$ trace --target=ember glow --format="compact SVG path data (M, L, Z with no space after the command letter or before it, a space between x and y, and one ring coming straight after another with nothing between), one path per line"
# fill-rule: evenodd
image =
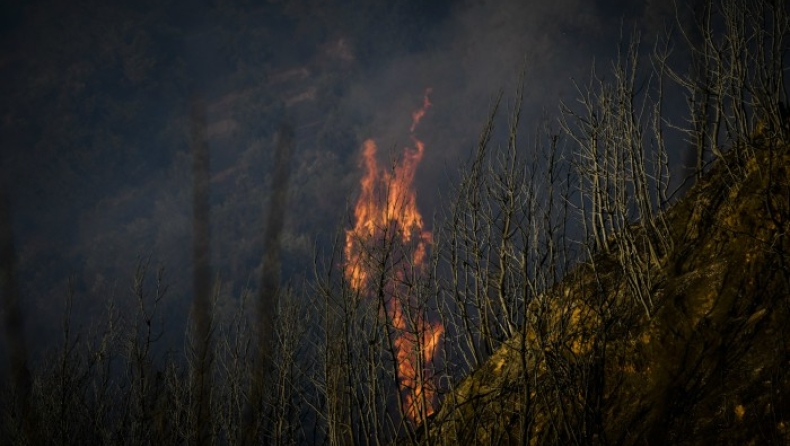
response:
M371 293L371 279L376 270L371 254L372 249L386 240L399 240L408 254L402 259L394 275L384 287L386 316L393 329L399 385L403 397L404 413L417 424L435 411L436 393L429 370L437 349L439 340L444 330L441 324L428 322L425 318L425 311L415 304L415 296L403 282L423 270L432 234L425 229L422 217L417 207L413 182L416 169L423 157L425 144L415 136L415 130L430 106L429 95L432 90L426 89L421 109L412 113L411 137L414 147L406 148L400 161L390 168L380 166L377 160L377 147L373 138L363 142L361 165L366 172L360 182L360 195L354 210L354 228L346 231L345 260L345 275L352 289L365 296Z

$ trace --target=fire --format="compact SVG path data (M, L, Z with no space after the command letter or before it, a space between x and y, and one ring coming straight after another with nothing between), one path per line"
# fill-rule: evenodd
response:
M387 237L396 237L406 246L412 246L410 261L403 259L409 265L395 275L403 280L410 271L419 271L424 265L431 240L431 233L423 228L424 224L416 202L416 193L413 186L415 172L424 155L425 144L415 136L414 131L432 104L428 99L432 89L427 89L424 95L422 108L412 113L411 138L415 147L405 148L401 161L390 169L380 167L376 157L378 148L372 138L363 143L360 167L366 172L360 182L360 194L354 209L354 227L346 231L345 259L344 272L351 288L364 295L369 292L371 275L375 270L369 255L370 244ZM395 336L394 344L400 390L403 395L404 413L417 424L434 412L436 392L428 368L436 353L440 338L444 330L441 324L426 322L423 311L411 310L413 297L396 291L397 285L391 282L387 287L386 315L394 330Z
M406 415L415 422L421 422L425 416L431 415L434 411L435 390L432 383L432 377L428 372L426 366L430 364L436 352L443 329L440 323L432 324L425 322L421 315L412 318L411 323L403 313L402 305L399 300L393 298L390 310L390 315L393 325L400 334L394 341L401 392L405 391L404 408Z

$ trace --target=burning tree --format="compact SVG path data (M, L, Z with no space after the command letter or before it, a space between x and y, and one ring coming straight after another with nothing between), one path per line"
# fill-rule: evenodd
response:
M378 149L374 139L367 139L362 146L362 165L366 172L360 182L361 191L354 210L355 225L346 232L344 272L350 286L357 294L357 298L379 298L380 317L386 319L388 346L395 360L402 413L417 425L435 411L436 391L429 370L434 358L443 329L441 324L429 322L416 281L425 271L427 251L431 243L431 233L425 229L423 219L417 206L413 182L416 170L423 157L425 146L413 133L431 104L428 96L432 90L426 89L422 107L412 114L411 137L415 148L405 148L402 159L389 170L380 166L376 157Z

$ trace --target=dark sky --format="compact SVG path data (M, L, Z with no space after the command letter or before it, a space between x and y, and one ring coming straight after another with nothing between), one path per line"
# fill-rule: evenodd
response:
M441 199L460 163L468 157L497 91L513 94L522 68L525 74L525 128L532 129L543 114L556 115L560 99L573 100L572 78L585 79L594 60L605 69L616 51L622 30L640 29L648 47L654 34L673 24L673 9L662 1L517 0L435 1L229 1L41 1L5 4L0 12L1 184L11 198L22 292L31 344L56 333L69 282L74 290L75 318L85 326L112 300L127 303L132 275L139 258L149 259L153 268L164 266L171 298L162 314L184 314L191 291L191 161L189 149L189 103L198 95L206 101L212 172L212 257L225 296L232 297L255 285L263 248L262 236L270 185L274 133L283 120L294 124L296 140L283 245L283 278L295 282L308 273L316 250L326 249L339 228L346 226L360 173L357 164L360 143L371 136L395 155L407 143L411 111L419 107L425 87L433 87L432 108L417 131L428 147L417 177L418 201L427 220L442 207ZM173 319L170 328L183 331L180 320Z

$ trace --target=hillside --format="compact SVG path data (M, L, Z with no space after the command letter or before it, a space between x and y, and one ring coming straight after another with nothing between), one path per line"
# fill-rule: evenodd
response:
M618 241L570 274L561 284L532 302L523 331L500 348L490 359L445 396L443 408L432 420L428 444L714 444L751 445L790 443L790 329L786 323L790 318L790 146L759 136L743 147L731 149L661 220L668 234L666 248L651 258L645 253L634 261L642 264L640 277L650 284L653 308L649 315L641 309L627 282L637 277L624 270ZM637 225L631 232L637 242L647 232Z

